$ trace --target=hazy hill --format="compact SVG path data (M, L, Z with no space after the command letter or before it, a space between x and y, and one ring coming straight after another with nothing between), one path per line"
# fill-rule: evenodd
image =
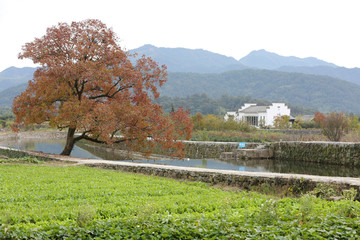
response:
M139 56L144 55L149 56L159 63L167 65L169 72L183 72L206 73L219 73L232 70L242 70L250 68L275 70L289 72L298 72L303 73L329 76L349 81L360 85L360 69L356 68L350 69L338 66L313 57L304 58L300 58L292 56L288 57L283 56L263 50L253 51L238 61L233 58L203 50L198 49L196 50L181 48L167 48L157 47L150 45L147 45L130 51L133 52L137 52Z
M207 73L219 73L232 70L243 70L248 68L271 69L288 72L299 72L308 74L325 75L349 81L360 85L360 69L356 68L350 69L342 67L337 67L336 65L314 58L308 58L286 57L273 53L262 50L252 52L238 61L233 58L199 49L194 50L182 48L167 48L157 47L150 45L145 45L139 48L131 50L130 52L137 52L139 56L144 55L151 57L160 64L166 64L169 72L184 72ZM22 68L10 67L0 73L0 91L7 88L26 82L32 78L34 68Z
M22 68L10 67L1 72L0 73L0 91L4 90L8 88L16 86L21 84L26 83L33 78L33 74L35 70L35 68L28 67Z
M141 55L149 56L161 65L165 64L169 72L187 72L210 73L214 73L237 69L239 70L247 68L245 67L234 58L215 53L200 49L195 50L183 48L172 48L156 47L152 45L145 45L139 48L129 51L138 53L138 56L143 56Z
M360 85L360 68L351 68L351 69L343 67L337 67L337 68L325 66L307 67L285 66L278 68L279 71L292 72L298 72L307 74L324 75L325 75L349 81Z
M288 57L277 55L279 54L269 52L264 50L256 50L258 51L253 51L246 56L240 59L239 62L247 66L252 68L265 69L271 69L271 70L279 68L283 66L292 66L311 67L320 66L337 67L335 64L329 63L318 59L313 57L304 58L300 58L292 56Z
M131 52L137 52L140 56L144 55L149 56L159 63L167 65L170 72L187 72L210 73L218 73L231 70L242 70L247 68L270 69L276 69L285 66L302 66L311 67L320 66L337 67L336 65L318 59L313 57L305 58L300 58L292 56L288 57L283 56L263 50L253 51L239 60L219 54L200 49L195 50L183 48L170 48L158 47L151 45L145 45L139 48L131 50Z
M248 96L259 99L265 99L271 101L287 102L296 105L318 109L325 112L330 111L342 111L360 113L360 86L346 81L326 76L309 75L298 73L290 73L277 71L263 70L248 69L240 71L232 71L219 74L179 73L170 73L168 81L161 90L161 95L183 97L195 94L205 93L210 97L221 97L224 93L233 96Z
M0 107L7 106L12 106L12 102L14 98L26 89L27 85L27 83L23 83L23 84L13 87L7 88L6 90L0 91Z

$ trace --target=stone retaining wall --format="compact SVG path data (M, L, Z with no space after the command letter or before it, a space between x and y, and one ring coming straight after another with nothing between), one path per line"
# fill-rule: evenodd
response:
M274 149L274 153L275 159L283 159L295 161L300 161L322 163L326 164L347 165L358 167L360 166L360 143L346 143L342 142L338 143L332 142L279 142L271 144L271 148Z
M185 146L186 157L195 159L212 158L219 158L221 153L224 152L228 152L233 150L237 148L238 147L238 143L234 143L210 142L198 142L186 141L184 142Z
M197 159L214 158L219 158L222 152L230 152L238 148L238 143L236 142L220 142L200 141L183 141L185 148L185 158ZM154 148L154 153L157 154L166 155L170 156L172 153L171 149L167 150L163 150L162 148L158 147ZM119 145L119 148L126 150L126 147Z
M291 187L293 189L298 189L298 193L310 191L316 187L317 182L310 179L299 178L295 177L287 177L286 174L267 174L268 175L246 172L241 172L221 170L191 168L167 166L162 166L160 167L155 165L149 166L145 164L131 165L119 165L104 163L88 163L83 164L90 167L96 167L106 169L118 170L127 172L171 178L176 179L205 182L214 185L222 185L236 187L242 189L249 190L266 185L273 188L287 189ZM345 183L340 186L346 188L354 187Z
M194 159L215 158L220 158L221 153L226 152L231 152L237 149L238 149L238 147L239 143L235 142L218 142L196 141L184 141L185 147L186 157ZM255 148L260 144L258 143L246 143L246 148L251 149Z

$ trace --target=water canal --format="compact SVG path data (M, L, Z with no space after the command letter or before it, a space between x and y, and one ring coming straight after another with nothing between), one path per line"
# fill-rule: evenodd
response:
M84 142L79 142L74 148L71 154L71 156L83 158L98 159L105 159L109 160L142 163L147 163L169 165L177 166L206 168L213 169L232 170L258 172L268 172L285 173L304 174L325 176L360 177L360 169L352 167L329 165L305 162L298 162L282 160L252 160L242 161L238 160L227 161L223 161L216 159L150 159L145 159L141 155L133 160L125 160L129 159L126 153L120 153L117 151L110 151L100 148L89 147L89 145ZM29 150L50 153L59 154L62 150L65 144L65 140L61 139L28 139L30 138L23 139L14 138L0 141L0 146L4 146L21 150Z

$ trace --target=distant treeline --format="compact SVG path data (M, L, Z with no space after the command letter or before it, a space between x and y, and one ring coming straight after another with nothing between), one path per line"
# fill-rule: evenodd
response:
M248 96L232 96L224 95L219 98L212 98L204 94L195 94L190 96L184 97L175 97L163 96L155 101L162 106L166 112L170 112L174 109L181 107L185 109L189 109L191 115L195 115L197 113L201 113L205 115L210 114L218 115L222 115L231 110L236 110L240 108L245 103L256 103L259 105L268 105L272 103L268 101L260 99L256 99ZM318 111L312 108L305 108L301 106L296 106L289 104L287 104L291 110L291 115L294 116L312 114Z
M0 107L0 120L10 120L14 119L14 114L12 112L10 107Z
M195 94L205 93L210 97L219 98L224 94L231 96L248 96L260 99L266 99L270 101L290 103L294 105L313 108L323 112L338 112L343 111L347 113L352 112L358 114L360 113L360 86L356 84L346 81L326 76L304 74L254 69L247 69L240 71L231 71L218 74L180 73L175 73L169 72L168 80L160 90L161 96L186 97Z

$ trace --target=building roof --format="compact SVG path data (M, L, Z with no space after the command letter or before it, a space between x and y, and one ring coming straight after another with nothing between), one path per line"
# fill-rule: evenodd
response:
M244 113L255 113L266 112L266 109L269 107L267 106L251 106L249 107L244 109L239 111L239 112Z
M314 115L304 115L300 117L303 119L301 120L306 121L312 121L314 119Z

